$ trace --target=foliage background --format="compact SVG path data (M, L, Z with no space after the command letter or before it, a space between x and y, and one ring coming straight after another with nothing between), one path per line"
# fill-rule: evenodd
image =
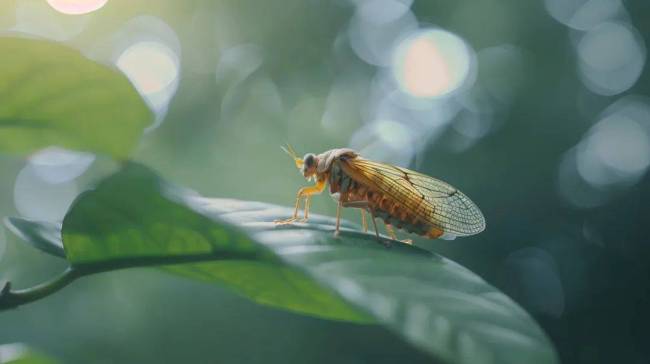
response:
M649 216L650 183L643 153L650 137L648 70L644 65L650 24L650 6L643 1L624 1L615 13L595 12L581 31L549 15L555 1L480 1L415 1L410 8L422 27L437 25L462 37L477 54L477 79L460 97L465 108L429 134L407 158L411 166L458 186L479 204L487 218L489 228L479 236L453 241L416 241L470 268L515 299L539 320L566 363L619 362L642 363L650 359L645 339L649 337L650 249L644 225ZM109 2L99 11L83 16L59 15L43 1L7 1L0 3L0 27L56 38L103 62L112 63L121 43L132 39L162 40L180 55L178 86L166 110L159 111L160 125L143 136L133 158L157 169L164 177L205 194L289 204L303 181L278 146L289 140L300 153L356 144L354 133L373 121L379 109L372 99L383 70L361 60L347 41L348 27L354 21L355 5L347 1L171 1ZM150 269L134 269L89 277L40 302L0 314L0 342L25 342L66 362L332 362L425 361L381 329L324 321L257 306L224 290ZM0 215L59 219L76 194L114 165L100 156L81 177L64 183L48 183L28 176L26 159L0 153ZM642 52L642 71L630 87L616 87L616 79L627 77L625 65L603 91L585 81L581 40L605 21L615 21L635 29ZM586 144L611 104L634 97L646 144L615 128L605 129L604 155L617 162L638 161L626 170L606 169L600 181L585 171L567 172L575 145ZM0 274L21 287L41 281L61 270L61 262L33 250L0 231ZM610 38L586 58L595 62L624 51ZM468 114L489 130L483 133L462 133ZM314 201L314 210L332 215L335 206L326 196ZM223 62L229 50L242 45L244 57L231 64ZM489 58L490 50L515 50L499 54L516 56ZM600 10L619 2L590 1ZM494 89L505 90L505 101L487 92ZM323 115L334 115L334 124L323 124ZM33 199L24 203L20 190L29 192ZM409 118L402 108L395 118Z

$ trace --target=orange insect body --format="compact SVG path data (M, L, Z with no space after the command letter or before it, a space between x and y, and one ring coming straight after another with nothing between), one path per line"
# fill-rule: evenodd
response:
M351 207L371 212L373 224L375 216L383 219L390 235L395 238L392 226L432 239L440 237L451 238L476 234L485 229L485 220L477 206L466 195L444 182L408 169L372 161L360 157L358 153L350 149L333 149L317 155L307 154L301 160L290 147L286 152L294 158L297 167L300 168L305 178L317 180L315 186L299 189L293 218L276 222L280 224L296 221L301 197L305 199L305 221L308 217L309 201L311 195L322 192L329 183L330 193L338 202L336 234L338 233L341 207Z
M330 186L330 194L334 195L338 193L340 201L344 204L347 202L366 201L368 202L367 210L374 216L381 218L387 224L409 232L435 239L443 234L442 230L434 226L427 224L389 195L380 190L366 184L358 178L357 179L345 173L341 164L346 163L353 152L349 152L348 156L344 155L334 160L329 172L325 172L323 177L327 178Z

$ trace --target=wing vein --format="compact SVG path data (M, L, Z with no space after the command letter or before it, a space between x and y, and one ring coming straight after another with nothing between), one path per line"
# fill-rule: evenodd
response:
M433 226L441 228L446 232L461 236L476 234L484 229L485 221L481 212L475 204L465 195L457 189L447 183L414 171L403 168L359 158L344 160L342 165L351 177L361 179L357 182L370 184L370 187L384 194L395 202L411 211L420 219Z

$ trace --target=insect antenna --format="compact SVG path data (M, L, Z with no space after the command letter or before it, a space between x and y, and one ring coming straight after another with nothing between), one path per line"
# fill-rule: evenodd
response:
M286 148L282 146L281 145L281 149L291 157L293 158L297 168L302 168L303 164L303 160L300 158L298 156L294 149L293 149L289 143Z

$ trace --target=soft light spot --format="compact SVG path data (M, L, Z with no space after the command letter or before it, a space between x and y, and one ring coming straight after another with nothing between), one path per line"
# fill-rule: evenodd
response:
M466 110L457 117L452 125L453 129L462 137L460 141L456 142L451 149L457 152L463 151L470 147L491 130L492 119L491 115L480 114Z
M415 154L415 137L409 128L401 123L390 120L377 120L365 126L354 133L351 139L350 145L353 149L357 150L365 157L371 159L402 166L408 166Z
M6 344L0 345L0 358L2 361L2 363L9 363L15 361L20 361L28 352L28 348L24 344L18 343L12 343L10 344Z
M407 128L401 124L393 121L382 120L377 123L376 127L377 133L381 140L385 142L388 146L394 149L398 149L412 142L412 138L411 134Z
M262 66L263 62L263 53L261 48L254 44L241 44L222 51L215 72L215 78L218 84L225 81L230 81L235 84L244 80Z
M584 141L582 147L578 149L578 171L585 180L595 185L604 185L621 182L635 178L644 173L650 164L650 137L645 129L635 121L618 115L613 115L597 124L590 136Z
M18 173L14 187L14 203L17 211L24 217L37 220L48 221L61 221L79 192L77 186L74 181L59 183L50 183L39 176L34 168L29 163Z
M246 83L235 84L229 87L222 99L221 108L221 116L222 120L231 120L252 118L252 115L264 115L268 118L281 118L284 114L284 110L280 91L275 83L270 78L261 76ZM261 130L247 131L249 140L266 140L266 134Z
M412 4L412 0L370 0L361 2L358 6L357 12L364 20L379 24L386 24L397 20L408 12Z
M140 92L146 95L162 91L167 87L172 84L178 75L178 61L174 53L167 47L161 43L153 42L140 42L130 47L122 53L118 59L117 65L132 81Z
M101 8L106 4L108 0L47 0L47 2L51 7L60 12L65 14L76 15L84 14L92 12L97 10Z
M558 169L557 184L558 192L563 199L573 206L580 208L592 208L603 204L609 200L611 196L608 192L594 187L583 179L577 169L577 148L573 148L566 152L560 162Z
M371 0L359 2L347 32L351 47L358 57L369 64L380 66L388 66L391 62L392 53L400 40L417 29L417 19L410 9L411 1L385 0Z
M166 109L168 103L178 87L179 61L177 55L168 47L160 42L148 41L144 41L133 44L123 52L118 58L116 62L118 68L124 72L138 90L157 113L162 114Z
M85 172L95 159L95 155L88 153L72 151L57 147L48 147L33 154L29 159L29 164L40 178L50 183L61 183L70 181L76 178Z
M90 54L90 58L101 59L106 58L103 54L105 49L111 51L110 57L113 63L127 76L155 114L155 120L144 132L149 132L157 128L164 121L170 101L175 94L179 84L180 76L181 49L180 42L176 33L167 23L158 17L147 15L142 15L133 18L119 28L110 39L103 44L98 44Z
M400 45L395 55L393 69L394 74L402 90L413 96L423 98L430 98L449 94L462 86L469 76L472 59L470 50L463 40L451 33L437 29L419 32L405 39Z
M605 23L586 33L579 42L577 48L580 74L585 86L595 93L608 96L617 94L625 91L634 85L640 76L644 66L646 57L646 50L641 37L636 30L626 25L618 23Z
M592 138L591 142L598 156L604 164L622 173L631 173L635 174L646 169L650 163L650 143L644 129L636 122L630 119L622 118L622 119L604 124L601 130Z
M412 43L405 58L403 80L410 93L420 97L434 96L443 93L449 88L451 81L451 72L443 57L433 43L423 39L420 39Z
M545 0L544 3L549 14L558 21L574 29L581 30L587 30L619 14L622 10L622 5L620 0Z
M559 166L558 185L560 194L569 202L577 207L586 208L602 205L616 193L632 186L642 178L650 167L650 100L644 97L628 96L614 103L603 112L599 120L585 135L580 142L566 153Z
M16 23L10 30L16 32L24 33L58 41L66 41L78 35L85 27L89 21L89 17L68 17L62 16L44 2L34 2L22 1L16 3Z

